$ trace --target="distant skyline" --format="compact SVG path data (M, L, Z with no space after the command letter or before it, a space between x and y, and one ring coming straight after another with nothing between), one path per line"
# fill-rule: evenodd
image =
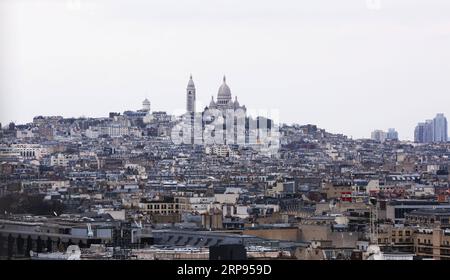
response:
M4 126L11 121L18 123L30 122L36 115L60 115L66 117L98 117L131 109L140 109L144 98L150 99L152 110L172 111L186 108L185 91L191 72L195 83L197 100L206 105L215 96L225 74L232 94L250 109L279 109L281 122L317 125L333 133L340 133L357 138L370 138L371 132L378 129L396 128L401 139L413 140L415 124L443 112L448 119L450 112L450 2L446 0L343 0L285 1L251 0L246 1L230 0L131 0L127 1L111 0L0 0L0 121Z

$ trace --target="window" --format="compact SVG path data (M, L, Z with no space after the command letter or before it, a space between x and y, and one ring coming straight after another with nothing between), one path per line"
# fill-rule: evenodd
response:
M406 231L405 234L406 236L410 236L410 231Z

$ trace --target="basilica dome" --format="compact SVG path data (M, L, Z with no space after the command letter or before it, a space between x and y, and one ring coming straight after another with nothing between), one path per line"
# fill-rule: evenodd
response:
M217 104L222 105L228 104L231 100L232 99L231 95L231 91L229 87L226 83L226 79L224 75L223 82L218 91L217 102Z

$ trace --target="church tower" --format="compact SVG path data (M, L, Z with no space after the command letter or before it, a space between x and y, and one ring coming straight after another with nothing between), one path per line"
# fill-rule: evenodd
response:
M186 109L188 113L192 113L195 112L196 93L196 91L194 83L192 77L192 75L190 75L190 78L187 86L186 93Z

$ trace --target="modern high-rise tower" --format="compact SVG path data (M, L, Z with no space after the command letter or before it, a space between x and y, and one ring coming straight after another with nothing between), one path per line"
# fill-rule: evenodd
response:
M414 138L415 142L421 143L444 142L448 142L448 126L446 117L442 113L438 113L434 119L428 120L424 123L419 123L416 127L414 134Z
M448 138L448 133L447 120L444 114L440 113L436 115L436 116L433 120L434 140L434 142L447 142Z
M425 127L425 123L423 122L419 123L418 123L415 129L414 134L414 142L419 143L423 143L425 142L424 135Z
M424 133L423 140L424 138L424 143L432 143L434 140L434 127L433 120L429 120L431 119L425 121Z
M381 130L376 130L371 133L371 139L378 142L384 142L386 139L387 135L385 131Z
M187 86L186 93L186 109L188 113L194 113L196 108L195 109L196 97L196 91L194 83L192 77L192 75L190 75L190 78Z
M391 140L399 140L398 133L394 128L389 128L386 134L386 139Z

